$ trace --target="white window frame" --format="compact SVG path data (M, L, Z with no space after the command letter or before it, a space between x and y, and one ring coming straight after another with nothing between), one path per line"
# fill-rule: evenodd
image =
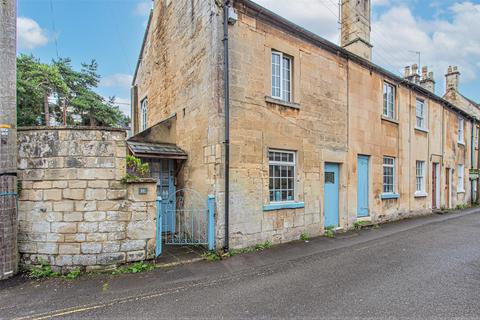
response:
M457 169L457 191L458 193L462 193L465 192L465 184L464 165L462 164L458 164Z
M294 203L296 198L296 178L297 172L296 153L295 151L275 149L268 149L269 173L269 192L268 196L269 198L269 202L273 204L278 203ZM270 180L279 177L272 177L270 174L270 166L282 166L293 167L293 174L292 189L280 189L270 188ZM293 156L293 161L286 161L270 160L270 153L278 153L285 154ZM279 200L275 199L275 191L282 192L283 190L292 191L292 199ZM274 192L273 199L271 198L270 193L273 191ZM287 196L288 198L288 193Z
M395 120L396 118L396 87L392 84L386 81L384 81L383 86L383 108L382 112L383 116L389 119ZM388 87L389 88L391 88L391 99L389 99Z
M465 122L463 118L462 117L458 117L458 142L459 144L463 144L465 143L464 140L465 139L464 134L464 124Z
M141 100L140 105L139 130L142 131L146 130L147 129L148 121L148 99L146 96L145 98Z
M416 101L416 129L424 130L424 131L428 130L428 115L426 101L422 99L417 98Z
M418 160L420 161L416 161L416 166L415 170L416 174L416 189L415 196L427 196L425 188L426 184L426 182L425 184L426 178L426 174L425 176L426 170L426 161L424 161Z
M395 187L396 181L396 157L385 156L383 157L382 168L382 194L388 194L386 195L395 194L396 189ZM390 191L385 191L385 168L392 168L392 190ZM386 164L385 161L387 159L392 160L392 164Z
M271 58L271 93L272 97L286 102L293 102L292 80L293 64L293 59L289 56L277 51L272 51ZM274 89L274 83L273 79L274 75L274 56L278 56L280 63L279 68L280 86L278 89L276 86ZM286 77L283 66L284 59L289 61L289 65L288 88L288 90L285 90L285 85ZM279 96L274 92L279 89L280 93Z

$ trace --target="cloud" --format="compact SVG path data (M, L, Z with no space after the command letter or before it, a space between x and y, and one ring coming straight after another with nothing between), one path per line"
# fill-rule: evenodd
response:
M293 6L291 0L256 0L257 3L287 19L333 42L337 43L339 38L339 34L338 30L339 26L338 21L338 7L334 1L300 0L296 0Z
M130 99L120 98L116 97L115 100L115 105L119 107L120 111L121 111L125 114L130 117L131 115L131 103Z
M468 2L456 3L446 9L448 19L431 18L430 20L423 20L414 16L411 9L404 6L391 7L372 24L372 43L374 47L374 59L381 64L387 63L400 72L403 67L417 61L415 54L408 51L421 51L422 65L428 65L435 73L438 91L443 93L444 74L449 65L458 65L462 74L462 82L475 81L480 70L478 63L480 56L480 4L475 4Z
M467 83L476 80L480 70L480 4L467 1L460 2L448 1L438 1L430 4L434 7L429 18L420 18L414 14L422 4L417 0L372 0L373 14L371 41L374 46L373 51L373 61L399 75L403 74L403 68L418 61L418 57L413 51L421 51L421 63L427 65L435 74L437 82L438 93L443 93L444 81L444 74L449 65L458 65L462 74L462 82ZM256 0L257 3L303 27L331 41L338 44L339 40L338 8L337 1L296 0L294 6L290 0Z
M130 88L133 78L133 76L128 74L113 74L108 76L102 77L99 86L108 88L115 87Z
M17 35L18 47L21 49L27 49L31 50L45 45L47 44L49 40L45 32L39 25L35 20L29 18L23 17L17 17Z
M138 3L134 11L134 14L138 16L145 16L149 14L151 9L152 9L152 1L150 0L146 0Z

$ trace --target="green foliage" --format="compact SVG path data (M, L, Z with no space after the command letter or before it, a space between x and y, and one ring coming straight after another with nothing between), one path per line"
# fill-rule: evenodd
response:
M111 127L128 127L129 119L115 105L115 98L111 97L107 100L94 91L99 84L100 78L97 72L98 64L93 60L89 64L83 63L80 71L74 70L71 64L71 60L67 58L61 58L49 64L43 63L32 55L20 55L17 59L17 100L18 126L25 126L46 125L45 108L45 97L48 106L50 117L58 123L64 123L64 111L66 115L66 125L73 125L104 126ZM54 98L54 102L48 102L48 98Z
M39 266L33 266L29 271L29 272L28 276L33 279L39 279L57 276L59 275L58 273L53 271L50 265L44 262Z
M457 210L461 210L469 208L470 206L466 204L459 204L454 208Z
M213 262L221 260L221 256L215 251L209 251L202 254L202 258L210 262Z
M325 227L325 229L324 236L328 238L334 238L335 236L334 229L336 228L333 226L329 226Z
M149 164L147 163L142 163L141 159L138 158L134 156L128 155L126 158L126 165L127 171L126 175L120 180L124 183L134 182L139 180L140 178L144 178L148 176L150 171Z
M81 271L80 268L75 268L65 275L64 278L71 280L75 280L76 279L81 275Z
M137 262L132 265L119 268L111 273L114 274L112 275L131 273L137 273L154 270L156 266L152 263L146 263L142 261L138 262Z
M304 241L308 241L310 238L308 234L306 233L302 233L300 236L300 240Z
M354 224L354 229L356 230L360 230L365 227L370 225L370 222L364 221L355 221Z
M229 257L239 254L243 254L250 253L254 252L261 251L268 249L272 247L272 243L270 241L266 241L266 242L258 244L254 246L244 248L240 249L230 249L229 253L228 251L228 256L231 256Z

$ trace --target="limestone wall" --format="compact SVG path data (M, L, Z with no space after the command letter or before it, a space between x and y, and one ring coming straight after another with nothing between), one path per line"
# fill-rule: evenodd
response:
M125 173L125 159L126 155L125 132L121 130L80 128L73 129L61 128L19 128L18 138L19 152L19 177L22 187L19 204L19 249L22 264L27 265L47 262L53 266L67 270L75 266L80 266L94 269L153 257L155 242L155 182L148 182L126 185L119 182ZM144 195L139 195L139 188L146 188L148 192Z

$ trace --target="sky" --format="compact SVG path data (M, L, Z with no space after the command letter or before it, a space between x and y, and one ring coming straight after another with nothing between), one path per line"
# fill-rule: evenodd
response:
M152 0L18 0L17 40L19 53L32 54L47 63L58 57L70 57L75 67L80 67L81 62L88 62L95 58L99 65L99 73L103 77L97 92L106 97L115 96L121 111L130 114L130 86L152 4ZM462 74L460 87L462 94L480 103L480 1L442 0L372 0L372 27L373 61L398 75L402 75L404 67L418 62L420 51L420 62L435 73L436 93L443 96L445 86L444 75L449 65L457 65ZM339 44L338 0L257 0L256 2L309 30L335 43Z

